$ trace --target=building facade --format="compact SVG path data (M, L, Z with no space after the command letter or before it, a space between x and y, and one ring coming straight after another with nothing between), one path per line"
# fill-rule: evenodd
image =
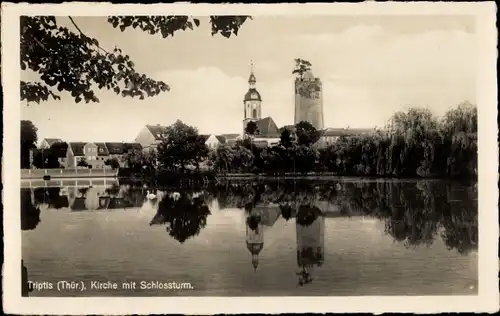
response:
M156 149L161 142L165 135L166 126L158 125L147 125L140 130L136 138L135 137L135 142L140 144L143 149Z
M295 124L304 121L311 123L317 130L324 129L323 104L323 89L321 80L315 77L309 69L301 78L296 78L295 83Z
M244 96L243 102L244 106L243 133L245 133L245 129L249 122L255 122L261 119L262 113L262 99L260 94L256 88L256 78L253 71L253 65L248 81L249 85L249 89Z
M103 157L99 157L99 146L94 143L76 142L69 142L67 150L66 159L67 167L75 168L80 166L78 166L81 161L85 161L90 168L104 168L105 165Z

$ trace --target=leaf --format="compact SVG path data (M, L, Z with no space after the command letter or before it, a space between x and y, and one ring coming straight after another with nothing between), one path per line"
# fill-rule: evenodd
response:
M193 19L194 23L195 23L196 27L199 27L200 23L199 19Z
M78 96L75 98L75 102L78 103L82 100L80 96Z

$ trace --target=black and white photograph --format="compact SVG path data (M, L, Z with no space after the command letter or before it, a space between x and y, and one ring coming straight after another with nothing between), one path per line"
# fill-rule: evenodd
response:
M368 3L353 4L209 5L158 5L64 4L52 5L2 4L2 87L4 94L4 188L5 268L13 274L3 278L9 300L3 302L12 312L133 314L160 311L172 313L203 313L395 311L492 311L499 310L498 269L498 171L495 3Z

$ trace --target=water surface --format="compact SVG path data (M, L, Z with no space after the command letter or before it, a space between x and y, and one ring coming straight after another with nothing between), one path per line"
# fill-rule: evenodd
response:
M441 181L378 181L341 180L322 183L306 182L246 183L212 186L196 190L176 188L162 190L137 186L111 184L67 183L51 188L21 188L22 210L22 253L29 280L54 284L62 280L84 282L88 290L44 290L30 292L30 296L275 296L332 295L477 295L478 264L477 253L477 189L473 186ZM140 281L190 283L190 289L140 289ZM89 290L91 281L117 282L117 290ZM136 282L136 289L122 288L122 282ZM157 196L152 202L146 198L148 188Z

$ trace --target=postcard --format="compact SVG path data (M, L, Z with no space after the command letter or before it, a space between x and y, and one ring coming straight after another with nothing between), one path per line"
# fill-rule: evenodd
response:
M4 94L3 183L5 261L3 277L5 311L10 314L98 314L117 315L167 313L190 314L381 312L496 312L499 308L498 265L498 153L495 2L363 3L301 4L189 4L127 5L96 3L24 4L2 3L2 89Z

